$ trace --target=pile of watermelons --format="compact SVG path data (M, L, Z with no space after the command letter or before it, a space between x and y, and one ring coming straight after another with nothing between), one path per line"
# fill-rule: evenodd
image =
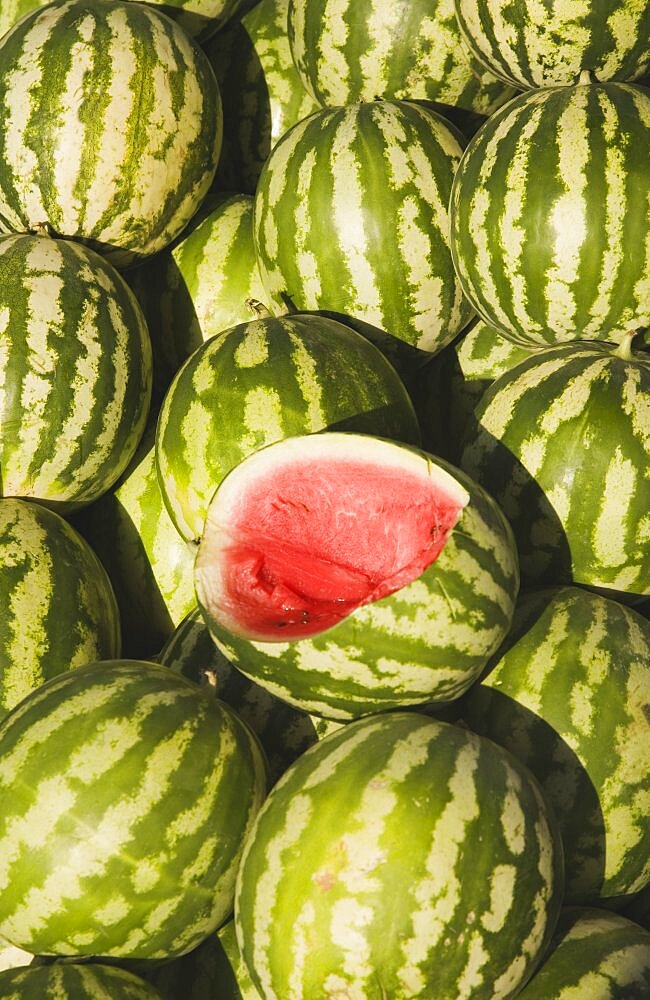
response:
M161 5L128 0L16 0L0 7L0 940L0 1000L506 1000L643 1000L650 997L650 357L650 10L647 0L557 4L548 0L199 0Z

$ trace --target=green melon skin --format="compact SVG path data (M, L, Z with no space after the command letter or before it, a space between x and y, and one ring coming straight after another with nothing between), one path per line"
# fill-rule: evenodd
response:
M287 132L273 149L262 170L255 195L255 241L261 276L271 303L300 310L321 310L350 315L431 354L435 353L458 334L472 317L472 309L462 294L450 253L448 204L454 175L466 142L459 131L441 116L417 102L381 100L325 109L308 116Z
M518 996L523 1000L640 1000L650 994L650 933L624 917L595 908L581 907L568 907L562 911L548 951L539 970Z
M273 147L285 132L320 106L307 91L293 62L287 32L288 0L259 0L242 18L231 21L225 29L212 36L203 48L215 73L222 97L224 126L222 151L213 184L215 190L243 192L253 196L263 166Z
M237 939L252 981L265 1000L345 995L370 1000L446 1000L514 997L536 967L557 921L562 896L562 852L553 818L532 775L501 748L458 727L409 713L393 712L353 722L306 752L287 772L266 799L247 842L237 878L235 913Z
M252 319L254 314L249 300L262 301L265 294L257 266L253 238L253 200L251 195L208 195L201 209L174 244L128 272L125 276L143 310L153 344L154 362L154 398L160 402L181 365L207 339L235 325Z
M320 721L280 700L239 672L215 644L197 607L181 621L160 652L158 662L181 674L196 683L213 690L216 696L232 707L257 735L267 758L271 783L275 782L291 763L318 739L317 725Z
M57 0L28 14L0 40L0 117L5 124L0 136L0 222L5 232L43 231L85 242L104 253L116 266L126 266L168 245L191 219L211 185L221 148L222 116L218 86L206 56L179 26L153 5L112 0Z
M116 485L91 505L73 517L73 523L100 558L109 575L118 603L122 634L122 654L127 657L148 659L157 655L178 624L196 606L193 578L195 548L179 535L167 512L157 478L155 463L155 420L150 422L131 462Z
M401 379L380 351L357 333L335 321L318 316L294 316L257 319L222 332L198 348L178 371L163 401L156 432L156 462L165 504L180 534L189 541L199 541L210 499L226 473L253 451L288 436L336 428L354 430L419 443L420 431L413 406Z
M193 949L222 923L232 910L235 874L245 836L266 793L266 764L256 737L229 707L165 667L135 660L111 660L88 665L50 680L21 702L0 725L0 935L13 944L40 955L127 958L172 958Z
M450 204L450 246L463 292L479 315L513 342L530 349L577 340L607 340L619 343L630 331L650 325L650 287L648 283L648 213L638 210L650 195L650 162L647 155L650 94L643 88L625 84L603 84L583 78L576 85L535 90L518 96L493 115L468 144L454 178Z
M460 32L452 0L408 0L395 4L378 4L370 0L345 0L334 9L324 0L290 0L287 25L292 55L304 85L323 107L341 106L379 98L398 99L425 99L473 110L488 115L517 92L511 87L504 85L473 56Z
M564 845L567 903L596 904L640 891L650 880L650 833L647 822L647 776L650 771L650 623L626 606L577 587L554 587L522 594L508 635L478 682L463 699L461 717L473 730L505 747L534 773L558 819Z
M477 59L500 79L520 89L541 88L574 83L584 68L589 68L600 81L633 80L646 70L650 59L650 8L646 0L593 0L588 4L540 4L534 7L523 0L510 0L505 4L496 0L455 0L454 6L462 36Z
M162 1000L162 994L147 982L129 972L109 965L93 964L75 964L71 963L36 967L16 968L0 973L0 999L5 1000L108 1000Z
M307 637L281 641L277 635L270 641L247 638L224 624L221 608L214 608L215 581L220 559L219 542L225 531L218 509L220 490L216 491L195 564L195 582L198 604L217 645L238 670L276 696L297 707L328 719L343 721L384 710L452 701L469 689L509 631L519 586L518 564L511 529L497 505L487 493L462 472L438 458L394 442L383 441L382 459L407 454L427 469L450 474L470 498L437 559L418 576L389 595L359 606L333 625ZM324 432L313 437L328 440L332 458L358 455L378 440L360 435ZM279 459L282 451L291 440L272 445ZM240 476L243 464L230 475ZM248 463L262 456L260 451Z
M151 345L146 324L137 302L118 272L96 252L70 241L56 240L41 235L0 236L0 308L3 318L0 339L0 495L32 498L66 513L96 499L116 482L133 455L145 426L151 398L152 374Z
M496 380L485 393L476 411L476 428L465 437L459 465L493 495L508 518L516 538L523 584L529 586L577 583L600 591L606 596L631 602L650 592L650 538L648 514L647 452L650 376L647 354L630 350L629 343L616 348L609 344L580 342L539 351Z
M0 687L0 715L4 715L26 696L50 678L98 659L110 659L121 655L121 636L119 610L110 580L104 567L90 547L73 527L58 514L36 503L15 498L1 498L0 503Z

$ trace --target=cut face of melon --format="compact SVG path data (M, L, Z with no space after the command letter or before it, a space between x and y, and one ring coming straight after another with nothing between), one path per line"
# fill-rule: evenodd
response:
M309 637L328 629L362 605L381 599L417 579L441 552L469 497L464 488L428 455L386 440L357 434L326 432L286 439L252 454L226 477L212 499L195 566L196 595L206 615L234 634L262 641L285 641Z

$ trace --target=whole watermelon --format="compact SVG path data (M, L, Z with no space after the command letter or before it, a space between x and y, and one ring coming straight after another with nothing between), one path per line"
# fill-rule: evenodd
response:
M44 228L54 234L86 241L121 267L162 248L177 235L193 215L210 187L221 148L222 122L219 88L206 56L171 19L150 4L105 0L57 0L28 14L0 40L0 189L0 223L10 232L33 232Z
M455 176L450 204L451 250L463 291L481 317L514 342L530 349L578 339L621 341L630 331L650 325L650 293L647 252L650 227L647 211L641 209L650 196L650 160L647 155L650 93L633 85L580 80L578 84L531 91L515 98L491 117L468 144Z
M35 967L14 968L0 973L0 1000L79 1000L155 1000L163 1000L162 994L151 985L132 973L107 964L60 963Z
M522 765L496 745L457 727L410 713L394 712L353 722L301 755L269 795L248 838L237 879L235 906L236 932L245 964L261 997L298 1000L336 995L376 1000L405 1000L510 998L515 997L541 958L557 920L562 896L562 852L553 817L534 779Z
M0 725L0 936L32 953L140 958L171 958L194 948L223 922L232 909L235 876L244 838L266 793L266 765L256 737L230 708L188 680L162 666L134 659L97 662L55 677L23 700Z

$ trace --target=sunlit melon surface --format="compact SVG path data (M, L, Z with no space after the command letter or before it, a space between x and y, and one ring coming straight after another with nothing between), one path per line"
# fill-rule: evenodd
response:
M428 462L423 454L380 439L335 433L296 437L265 448L244 461L223 482L212 503L196 566L197 589L210 614L233 633L266 641L283 641L311 636L331 627L358 607L385 597L419 577L441 552L469 497L450 474Z

